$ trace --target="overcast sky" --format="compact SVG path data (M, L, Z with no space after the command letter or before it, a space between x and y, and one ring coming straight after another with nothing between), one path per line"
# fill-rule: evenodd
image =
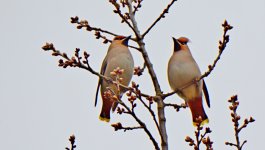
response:
M0 137L1 149L44 150L51 149L62 150L69 145L68 138L71 134L76 134L77 150L94 149L102 150L107 149L127 150L142 149L153 149L153 145L142 130L122 132L124 131L114 132L111 123L121 122L125 125L138 125L132 118L124 115L112 114L112 118L110 123L101 122L98 118L101 107L101 100L94 108L94 98L98 78L86 71L75 68L64 69L57 67L58 58L53 57L47 52L42 51L41 47L46 42L53 42L56 48L69 54L73 54L75 48L81 48L91 54L90 63L95 70L99 70L108 46L102 44L102 40L96 40L93 34L82 30L77 30L74 25L70 24L70 17L75 16L88 20L91 25L112 31L118 34L127 35L134 35L126 25L120 23L120 19L113 11L113 6L107 1L77 0L73 1L57 0L47 0L43 1L31 0L1 0L0 11L0 52ZM210 120L209 127L214 131L209 135L214 142L213 149L234 149L223 144L227 141L235 142L227 100L234 94L238 94L240 103L238 112L242 118L252 116L257 120L247 128L243 130L240 136L241 140L248 140L243 149L262 149L264 140L264 97L265 72L264 68L265 62L264 56L265 30L265 0L259 0L248 1L244 0L226 0L218 1L206 0L202 1L192 0L180 0L171 8L165 19L161 20L145 39L147 50L152 61L163 91L170 92L166 74L167 62L172 53L173 43L171 37L187 36L191 41L189 45L195 59L203 72L207 70L207 66L212 63L218 52L218 42L222 35L222 24L225 19L235 28L229 33L231 37L226 49L219 63L210 76L205 79L210 93L211 103L211 108L205 108ZM191 122L191 115L188 109L177 112L169 107L166 112L168 136L169 140L169 149L192 149L184 140L187 135L194 137L194 129ZM145 0L142 7L136 16L141 32L145 31L171 0ZM147 71L145 71L143 76L139 77L134 76L132 80L140 84L141 90L146 93L154 94L152 83ZM147 122L155 136L157 136L154 126L148 113L139 105L136 113ZM135 62L135 66L143 65L143 60L137 50L131 49ZM164 101L179 104L183 102L178 96L174 95Z

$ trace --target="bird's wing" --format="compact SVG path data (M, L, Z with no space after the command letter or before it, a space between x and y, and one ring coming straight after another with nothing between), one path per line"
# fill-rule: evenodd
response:
M209 95L205 81L203 79L203 90L206 101L207 104L210 109L210 100Z
M102 78L99 78L96 92L95 101L95 107L97 104L98 95L99 89L100 87L102 82ZM106 62L107 56L103 61L101 68L100 74L103 75L105 74L106 67L107 65L107 60Z

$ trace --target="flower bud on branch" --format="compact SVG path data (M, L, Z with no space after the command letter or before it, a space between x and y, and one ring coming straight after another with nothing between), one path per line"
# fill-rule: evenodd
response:
M238 96L236 95L234 95L227 101L232 104L229 107L229 108L231 111L231 115L232 121L234 125L234 129L236 141L236 143L229 142L225 142L226 145L233 146L237 148L237 150L242 150L243 146L247 141L248 140L244 140L242 144L241 143L239 138L239 134L242 129L247 127L249 123L252 123L256 120L251 117L248 119L244 119L244 121L242 125L240 126L239 120L242 118L237 114L237 110L239 105ZM228 23L226 22L222 25L227 26L227 30L232 27L230 27L226 24Z

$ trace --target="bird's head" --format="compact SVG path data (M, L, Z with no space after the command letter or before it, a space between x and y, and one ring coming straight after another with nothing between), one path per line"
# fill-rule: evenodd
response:
M190 40L189 39L185 37L181 37L177 39L176 40L173 36L174 48L174 52L182 50L187 50L188 48L187 44Z
M131 37L132 36L124 37L126 36L122 36L118 35L120 36L115 36L112 42L113 43L121 44L127 46L128 46L128 42Z

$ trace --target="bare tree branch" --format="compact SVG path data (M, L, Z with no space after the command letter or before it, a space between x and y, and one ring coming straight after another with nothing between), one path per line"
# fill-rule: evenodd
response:
M90 25L89 24L87 20L83 20L79 21L79 19L76 15L75 17L71 17L71 23L76 24L77 24L77 29L80 29L85 28L87 31L92 32L90 31L95 31L94 36L95 34L96 39L101 39L99 38L103 39L103 43L105 44L110 43L113 41L109 39L105 36L101 34L104 33L108 34L112 36L118 36L118 34L116 34L107 30L101 29L102 28L93 27ZM135 49L139 51L140 51L140 49L134 46L128 45L128 47ZM132 38L131 40L133 40Z
M142 0L138 0L136 1L137 3L136 7L135 5L134 8L133 14L135 15L138 10L139 12L139 8L141 8L141 3L144 1Z
M135 84L137 83L132 82L132 86L134 89L135 92L136 90L136 96L144 106L147 109L151 115L153 119L158 131L160 135L160 137L164 138L163 137L163 136L157 120L154 112L151 108L151 104L153 103L153 97L149 96L150 97L147 97L148 102L149 100L149 106L144 102L142 98L141 91L138 89L139 85ZM127 96L131 96L131 93L130 93L128 94L127 95Z
M104 33L106 33L113 36L117 36L117 34L111 32L100 28L94 27L93 27L90 25L89 24L87 20L83 20L79 21L79 17L77 16L69 18L71 19L71 23L73 24L77 24L77 29L87 28L85 29L88 31L96 31Z
M135 113L135 112L130 109L124 102L121 101L119 102L126 110L139 124L144 130L149 137L153 144L156 150L160 150L159 146L158 145L158 144L153 136L147 127L145 123L140 120Z
M214 61L213 64L208 66L208 71L203 74L198 80L197 78L197 82L206 77L212 72L215 67L217 63L220 59L222 54L226 47L226 45L229 41L229 35L227 35L227 32L232 29L233 29L233 26L232 26L225 20L223 24L222 25L224 33L223 32L223 37L222 41L219 41L219 51L218 55Z
M237 109L239 105L239 103L237 95L233 96L227 101L232 104L229 107L229 108L232 112L231 113L232 121L234 124L234 129L236 141L236 143L229 142L225 142L226 145L233 146L237 148L237 150L242 150L243 146L247 141L248 140L244 140L242 144L240 144L239 134L242 129L247 127L249 123L252 123L256 120L251 117L249 119L245 119L243 124L239 127L239 121L241 118L237 113Z
M175 2L178 0L172 0L170 4L168 4L167 8L165 8L158 18L154 21L152 25L143 33L142 38L144 38L148 33L156 24L157 23L163 18L164 18L166 13L168 13L170 8L174 3Z
M52 55L55 56L60 56L65 59L67 60L65 61L64 62L61 58L59 61L59 67L67 68L68 66L73 67L78 67L84 69L101 78L103 78L107 80L111 80L110 79L93 70L90 66L88 62L88 60L89 54L86 52L84 52L84 58L85 60L81 61L82 57L79 56L79 53L80 49L76 48L75 53L75 57L69 58L66 53L61 53L58 49L57 51L52 43L46 43L42 48L43 50L48 51L53 51Z
M123 22L127 22L126 23L132 30L135 34L136 36L137 34L135 29L128 20L130 18L125 18L123 14L121 13L120 6L116 1L117 0L109 0L109 2L113 4L115 6L116 10L114 10L114 13L116 13L122 18L122 22L125 21ZM139 38L138 36L137 38Z
M128 5L130 19L133 25L135 33L137 38L137 42L141 50L142 55L144 59L145 63L147 67L152 80L153 84L155 88L156 94L158 96L160 96L162 93L157 77L152 64L145 48L145 44L142 37L137 25L134 14L133 15L132 1L130 0L128 0ZM162 133L161 142L161 144L162 150L168 150L168 144L166 128L166 122L164 108L164 103L162 98L161 97L157 97L155 100L157 103L158 114L160 129Z

